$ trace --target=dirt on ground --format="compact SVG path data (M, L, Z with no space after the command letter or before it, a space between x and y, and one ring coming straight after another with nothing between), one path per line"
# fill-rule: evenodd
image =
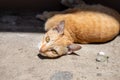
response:
M43 57L39 55L38 48L38 44L41 40L44 33L43 27L44 23L40 21L35 18L35 14L29 15L22 14L16 15L12 13L7 13L5 14L1 14L0 17L0 79L3 80L120 80L120 37L119 35L113 40L107 43L101 44L81 44L82 48L82 49L76 52L79 55L66 55L56 59L51 59L43 58Z

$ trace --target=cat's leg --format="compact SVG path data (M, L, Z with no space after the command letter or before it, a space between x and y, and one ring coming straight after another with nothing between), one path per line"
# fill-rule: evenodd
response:
M56 14L62 13L59 11L55 11L47 12L49 11L45 11L41 14L37 14L36 17L37 18L41 20L45 21L49 18L55 15Z

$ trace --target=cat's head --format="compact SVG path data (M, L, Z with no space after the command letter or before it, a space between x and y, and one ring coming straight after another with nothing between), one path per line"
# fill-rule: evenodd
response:
M48 31L45 35L42 41L40 46L41 46L39 50L40 54L47 57L53 57L51 58L56 57L58 57L62 55L68 54L69 52L69 54L73 52L74 51L78 50L82 47L78 44L75 44L66 37L64 33L65 21L61 21L60 23Z

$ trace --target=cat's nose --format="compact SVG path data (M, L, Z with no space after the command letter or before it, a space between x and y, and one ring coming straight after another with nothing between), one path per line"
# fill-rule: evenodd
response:
M40 49L39 51L40 53L44 53L46 51L44 49Z
M39 50L40 53L43 53L47 51L47 50L43 45Z

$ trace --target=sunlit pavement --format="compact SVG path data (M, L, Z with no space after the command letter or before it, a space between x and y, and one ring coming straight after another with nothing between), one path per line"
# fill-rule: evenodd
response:
M75 55L66 55L56 59L45 59L37 55L39 54L38 49L38 44L41 40L44 33L35 33L11 32L0 32L0 79L5 80L120 80L120 55L120 36L116 37L113 41L103 44L91 44L81 45L82 47L82 49L75 53L79 54L79 56ZM109 58L105 61L104 62L100 62L96 61L97 55L100 51L104 52Z

